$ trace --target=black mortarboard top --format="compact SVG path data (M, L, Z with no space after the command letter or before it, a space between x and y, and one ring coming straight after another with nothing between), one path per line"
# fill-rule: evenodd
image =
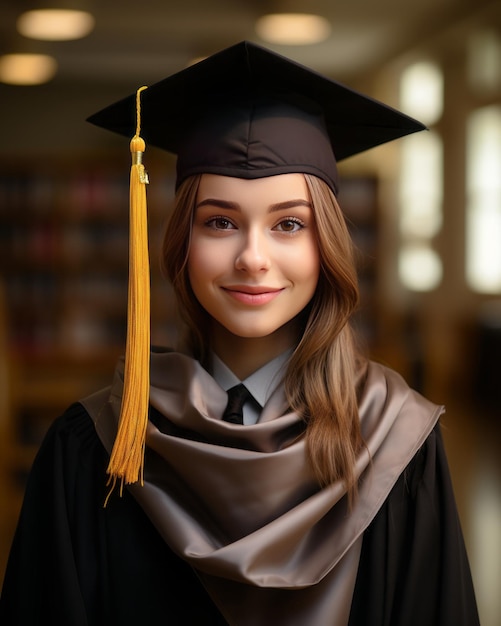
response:
M149 87L141 96L141 135L147 143L177 154L177 186L188 176L195 173L213 173L244 178L257 178L283 173L300 172L314 174L325 180L337 194L337 173L336 162L381 144L425 128L421 123L379 102L258 45L245 41L224 50ZM136 121L136 95L134 94L92 115L87 121L130 138L134 133Z

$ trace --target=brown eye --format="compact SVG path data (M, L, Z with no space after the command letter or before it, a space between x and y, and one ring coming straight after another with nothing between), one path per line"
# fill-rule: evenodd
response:
M216 228L221 229L227 229L231 227L231 222L228 220L224 218L218 218L214 220L214 224Z
M302 229L304 225L301 220L296 219L288 218L281 221L275 228L280 231L287 233L293 233L298 231Z
M226 230L233 229L234 227L233 223L228 219L224 217L215 217L206 221L206 225L216 230Z

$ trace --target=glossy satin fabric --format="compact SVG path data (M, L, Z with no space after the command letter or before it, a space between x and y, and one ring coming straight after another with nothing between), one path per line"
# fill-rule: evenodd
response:
M359 496L351 512L347 508L345 489L339 483L319 490L306 461L303 421L287 409L282 386L277 388L265 406L259 423L248 427L220 421L228 396L197 361L175 352L151 354L151 393L152 417L148 426L144 487L134 485L129 488L171 548L194 567L218 608L230 624L257 626L266 623L291 626L309 624L347 624L363 534L400 475L433 428L443 410L411 390L397 373L370 362L360 402L361 431L368 448L357 459L357 474L360 478ZM83 401L96 423L96 430L106 448L111 451L119 411L124 369L119 366L112 389Z

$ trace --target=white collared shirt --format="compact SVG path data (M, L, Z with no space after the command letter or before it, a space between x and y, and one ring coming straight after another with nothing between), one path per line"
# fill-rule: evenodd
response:
M253 400L244 404L243 411L243 421L244 425L251 425L257 423L263 408L271 395L278 385L282 380L286 365L293 350L288 350L267 363L244 380L240 381L237 377L215 353L212 354L212 376L221 387L226 391L239 383L243 383L252 396Z

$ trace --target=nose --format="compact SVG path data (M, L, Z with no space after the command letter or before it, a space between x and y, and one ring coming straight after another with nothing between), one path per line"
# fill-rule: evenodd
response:
M236 269L252 273L257 273L265 271L270 268L270 260L269 249L266 235L257 229L251 229L242 235L242 241L235 260L235 265Z

